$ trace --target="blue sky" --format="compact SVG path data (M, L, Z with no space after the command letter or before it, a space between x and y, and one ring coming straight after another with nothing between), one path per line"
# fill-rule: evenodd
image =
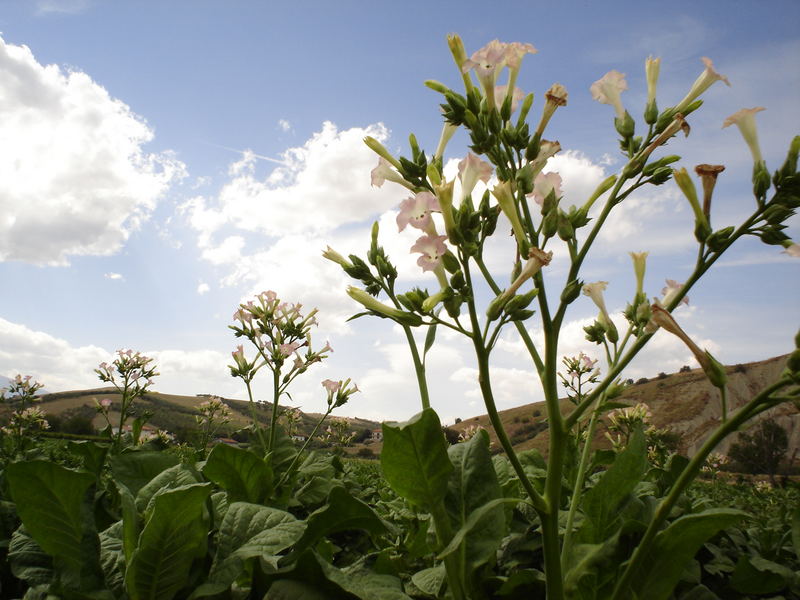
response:
M800 132L800 36L795 32L800 12L797 2L772 2L767 10L752 2L617 2L505 2L501 7L483 3L263 2L114 2L98 0L7 0L0 7L0 273L5 288L0 301L0 375L31 374L52 390L94 386L93 368L119 348L133 348L155 356L163 373L154 387L161 392L244 395L225 367L236 342L227 327L237 303L270 288L285 299L320 308L319 343L329 338L335 354L296 385L293 402L312 412L324 407L321 379L352 377L362 389L341 414L402 419L419 409L403 338L385 322L343 321L358 309L345 294L346 278L318 256L327 243L343 252L365 251L371 222L380 219L386 247L398 261L405 284L436 287L432 276L421 274L408 250L414 234L398 234L393 220L404 190L369 187L369 172L376 162L360 141L365 134L379 136L392 151L405 151L405 136L413 131L430 154L440 136L439 96L421 84L431 78L456 87L460 79L445 44L445 35L458 31L470 53L494 38L532 43L540 52L525 59L518 86L537 95L535 116L545 89L557 81L569 90L569 105L557 112L546 134L565 149L548 167L564 177L565 204L581 203L599 180L619 169L611 109L592 100L588 86L612 68L627 74L626 108L638 119L645 101L644 60L650 54L662 57L659 107L677 103L702 69L701 56L708 56L733 85L716 84L705 94L706 106L690 119L692 133L669 146L688 168L701 162L725 164L712 208L715 228L737 222L750 213L750 154L735 128L721 129L723 119L743 107L766 106L758 116L761 143L769 168L779 167L791 137ZM798 260L747 239L690 294L691 304L677 313L689 333L727 364L762 359L789 351L800 318ZM666 278L684 280L694 259L690 210L672 182L625 202L585 268L585 281L608 280L607 301L612 312L623 309L634 280L627 251L650 250L646 290L658 296ZM430 363L434 405L445 421L484 412L475 393L475 369L466 341L442 335ZM541 398L527 363L510 333L495 353L496 388L502 408ZM685 347L660 332L629 376L650 376L694 363ZM597 353L580 332L597 312L587 297L573 304L562 340L562 354ZM457 134L444 157L454 162L465 156L465 138ZM800 237L796 218L789 235ZM496 266L507 268L498 250Z

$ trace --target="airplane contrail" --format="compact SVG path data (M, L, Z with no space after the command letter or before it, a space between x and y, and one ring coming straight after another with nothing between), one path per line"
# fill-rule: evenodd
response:
M234 148L207 141L200 141L204 144L227 150L236 153L243 154L248 151ZM263 155L257 154L253 152L252 155L259 159L278 164L285 166L289 166L289 163Z

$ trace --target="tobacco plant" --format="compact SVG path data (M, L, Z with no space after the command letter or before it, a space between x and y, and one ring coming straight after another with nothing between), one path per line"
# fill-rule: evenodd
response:
M360 284L346 290L369 314L395 321L405 333L417 377L422 411L404 423L384 423L381 466L391 488L431 519L440 564L413 579L426 582L446 576L446 586L428 585L430 593L459 600L490 597L537 597L536 582L545 584L547 598L668 598L690 560L709 537L744 518L741 511L713 508L667 521L718 443L758 414L799 397L800 348L794 351L782 376L734 412L728 407L725 369L682 330L673 312L705 273L738 239L753 235L798 257L800 247L785 234L786 222L800 204L800 176L796 174L800 137L793 138L786 161L771 177L758 145L754 115L763 108L743 109L724 121L738 126L753 156L753 212L738 225L714 228L711 207L716 180L724 165L697 165L702 197L678 155L662 153L682 133L689 136L691 116L703 105L702 94L717 81L728 82L705 57L703 70L679 103L659 110L656 91L661 59L646 60L647 100L638 125L620 98L627 85L622 74L613 70L590 86L593 98L612 107L624 166L600 184L583 205L563 206L559 174L547 171L548 159L560 151L559 143L545 138L549 122L568 103L567 89L556 83L545 92L540 117L529 122L534 98L515 87L523 56L537 52L531 44L491 42L468 57L460 38L453 34L447 40L464 88L458 91L432 79L425 84L442 96L443 131L437 149L426 155L412 133L409 156L396 157L372 137L364 140L380 157L372 176L372 184L397 183L411 194L399 204L398 228L417 227L421 235L409 251L420 254L417 265L436 276L437 289L397 290L398 272L380 244L377 222L366 257L344 256L329 248L323 253ZM590 447L599 418L621 391L620 375L660 327L684 340L719 393L722 420L691 460L675 460L661 469L657 485L643 486L648 475L646 442L641 426L631 426L625 446L602 475L589 476L598 465ZM659 298L648 298L643 283L647 252L631 252L637 284L621 323L611 318L602 296L608 282L584 282L580 272L611 212L643 188L665 184L673 179L693 209L697 262L682 284L670 280ZM501 475L490 457L486 434L447 450L426 380L425 359L441 326L463 335L474 350L480 391L492 426L507 459ZM516 452L500 419L495 401L490 357L502 332L515 329L539 378L546 405L549 440L547 458ZM582 293L595 303L599 314L585 335L605 355L605 375L572 395L575 403L565 410L560 407L558 338L569 309ZM518 533L518 543L542 553L542 563L492 579L488 573L518 515L533 517L527 530ZM446 179L442 160L450 138L459 127L469 136L469 153L459 164L458 177ZM513 237L508 282L487 267L484 256L498 247L510 228ZM566 277L547 273L556 246L569 258ZM535 322L544 342L538 344L531 334ZM424 344L417 343L415 329L425 330ZM481 194L476 191L479 180L488 188ZM504 70L508 80L497 85Z

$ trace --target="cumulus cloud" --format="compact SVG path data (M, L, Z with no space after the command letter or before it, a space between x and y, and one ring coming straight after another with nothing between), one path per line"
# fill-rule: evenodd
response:
M198 295L203 295L209 292L210 288L209 284L205 283L206 282L202 282L197 286L197 291Z
M107 279L118 281L125 281L124 277L120 274L114 272L104 273L104 277Z
M49 392L102 387L108 385L100 382L93 370L99 363L114 359L114 351L93 345L76 346L51 334L0 318L0 373L11 376L18 374L29 374L44 385ZM234 397L242 397L242 385L231 377L227 365L230 355L212 350L144 350L143 354L153 358L160 374L155 380L154 390L162 392L189 395L200 393L212 393Z
M0 77L3 81L0 97L0 202L0 261L17 260L40 264L66 264L70 255L107 255L115 252L149 215L170 185L185 174L184 165L169 153L146 153L142 147L154 138L152 130L121 101L113 98L86 74L78 71L64 71L59 66L39 64L29 48L6 43L0 38Z
M36 0L36 15L45 15L53 13L60 13L75 14L86 10L91 4L91 0Z
M284 132L288 132L291 131L292 127L291 123L288 120L284 119L279 119L278 124L279 129Z

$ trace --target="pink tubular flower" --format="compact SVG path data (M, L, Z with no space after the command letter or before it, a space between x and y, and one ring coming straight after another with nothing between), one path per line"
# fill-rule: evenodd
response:
M498 107L502 106L508 93L508 85L500 85L494 87L495 93L495 102ZM524 92L519 88L515 86L513 91L511 103L511 112L514 113L525 96Z
M104 398L100 400L100 405L104 408L108 408L111 406L112 402L109 398Z
M508 59L506 52L507 44L501 42L496 39L487 44L472 55L470 59L464 61L461 68L463 73L467 73L470 69L474 69L477 76L485 90L492 90L499 71ZM517 55L513 53L512 58Z
M403 179L401 175L395 170L390 162L384 158L379 156L378 164L371 172L371 186L380 187L388 180L399 184L410 189L413 189L411 185Z
M482 160L473 153L468 153L467 156L458 163L458 169L462 190L462 196L465 197L471 194L478 180L487 183L492 175L493 167L488 163Z
M796 257L800 258L800 244L795 243L791 243L786 246L783 252L784 253L792 257Z
M680 283L674 280L668 279L666 281L667 286L662 289L662 294L663 296L660 302L661 306L668 306L684 285L684 283ZM678 304L689 304L689 299L686 295Z
M337 392L341 386L341 382L335 381L327 379L322 382L322 386L327 390L329 394L333 394Z
M557 172L549 172L547 173L539 173L534 180L534 187L532 193L528 195L533 197L535 202L541 206L551 191L554 191L556 198L562 197L562 192L561 187L562 179Z
M506 64L509 68L517 70L520 68L522 59L526 54L534 54L539 51L530 43L513 42L506 44L505 53Z
M400 211L396 219L399 231L403 231L407 225L420 229L426 229L431 221L430 215L431 211L440 211L440 207L438 199L431 192L425 191L417 194L402 201L400 205Z
M285 357L289 356L300 348L301 343L297 341L285 344L279 344L279 352Z
M410 250L412 252L418 252L422 254L417 260L417 264L425 271L433 271L440 265L442 256L446 253L447 249L445 243L447 236L424 235L417 240Z
M625 115L625 110L621 102L621 92L627 89L627 84L625 80L625 75L615 70L612 70L604 75L601 79L593 83L590 89L593 98L601 103L612 105L614 108L618 119L623 119Z

